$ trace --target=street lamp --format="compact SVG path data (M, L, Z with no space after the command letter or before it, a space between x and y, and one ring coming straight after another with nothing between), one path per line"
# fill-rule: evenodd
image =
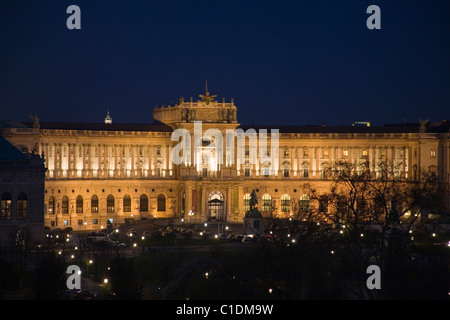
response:
M192 216L194 215L194 211L193 213L191 209L188 214L190 219L190 224L191 222Z

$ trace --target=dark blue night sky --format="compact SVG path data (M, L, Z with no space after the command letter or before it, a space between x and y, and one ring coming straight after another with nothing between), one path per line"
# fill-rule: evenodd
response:
M153 123L152 112L155 105L169 105L182 96L188 99L204 93L206 79L211 93L229 101L233 97L238 109L238 121L243 124L332 125L350 124L356 121L369 121L376 126L390 123L417 122L419 118L435 121L449 118L450 84L450 1L427 0L419 1L331 1L234 1L95 1L72 0L42 1L5 0L0 3L0 120L30 121L29 114L36 114L44 121L102 122L108 108L115 123ZM81 8L81 30L66 29L67 7L73 3ZM381 8L381 30L368 30L366 9L373 3Z

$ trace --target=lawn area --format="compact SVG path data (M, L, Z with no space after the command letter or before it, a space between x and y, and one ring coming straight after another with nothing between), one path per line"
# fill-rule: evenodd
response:
M211 250L183 250L151 252L141 255L133 257L133 269L138 280L145 286L150 284L156 287L161 287L167 284L170 280L174 279L185 263L198 258L212 259L220 261L238 261L241 252L220 250L220 247L211 246ZM191 239L179 241L181 242L186 241L183 245L185 246L199 243L206 244L207 242L211 244L210 240ZM216 239L214 243L219 243ZM161 240L165 239L157 239Z

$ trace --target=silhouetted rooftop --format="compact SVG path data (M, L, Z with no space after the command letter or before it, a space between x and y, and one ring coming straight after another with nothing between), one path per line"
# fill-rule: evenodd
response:
M0 136L0 161L8 160L9 161L25 160L29 160L29 158L6 139Z

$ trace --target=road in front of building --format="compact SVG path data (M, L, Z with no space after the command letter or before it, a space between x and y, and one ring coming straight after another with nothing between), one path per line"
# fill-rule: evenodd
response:
M227 236L231 234L242 234L243 224L241 223L228 223L217 221L199 223L191 222L174 222L170 220L145 220L132 223L125 224L117 229L120 235L128 233L132 230L136 232L136 235L139 239L145 231L151 233L159 230L166 232L174 231L177 235L177 237L182 238L179 230L190 230L192 233L192 238L197 239L202 238L202 233L208 232L208 237L213 239L215 235L223 234Z

